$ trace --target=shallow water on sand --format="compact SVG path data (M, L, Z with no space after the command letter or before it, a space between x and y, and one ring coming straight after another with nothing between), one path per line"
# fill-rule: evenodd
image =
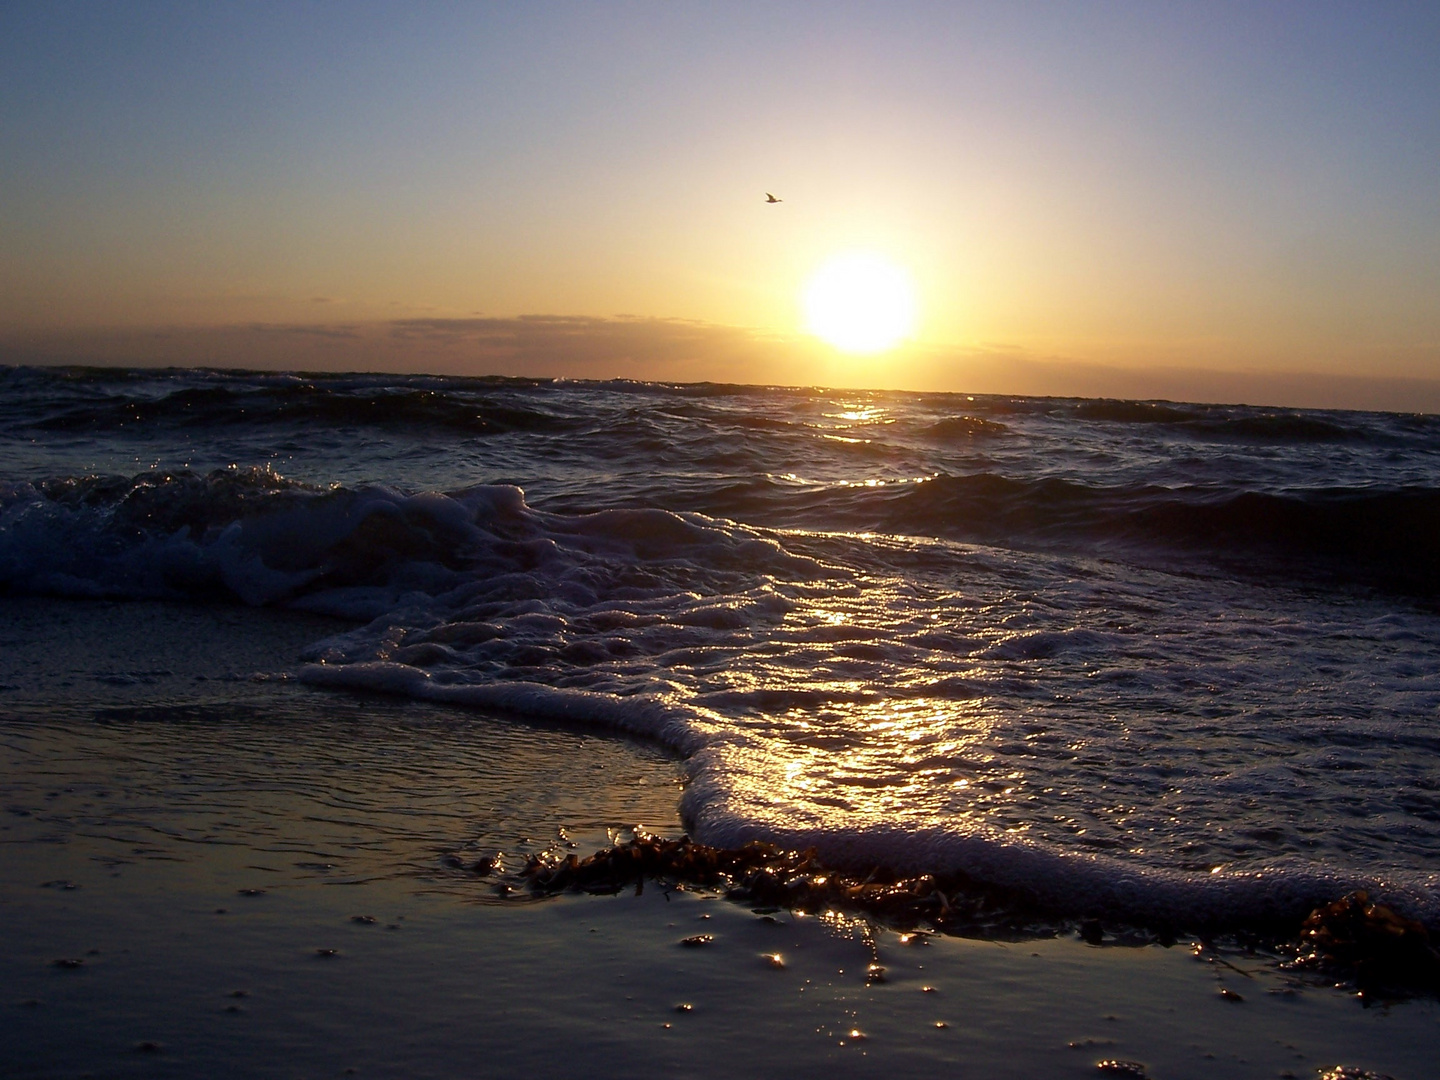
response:
M702 894L647 888L640 896L499 902L488 881L449 867L444 856L603 843L608 829L636 822L676 828L679 763L650 745L420 703L299 690L273 677L277 652L315 630L312 618L174 605L4 605L4 634L23 632L31 653L6 651L0 763L0 901L7 945L0 953L4 1076L474 1076L478 1070L548 1077L599 1074L933 1076L942 1071L977 1077L1091 1076L1102 1059L1138 1060L1153 1078L1309 1076L1342 1062L1412 1079L1426 1076L1440 1004L1424 1001L1366 1009L1345 993L1291 979L1260 956L1197 963L1186 949L1091 947L1072 939L1003 943L901 936L857 922L760 911ZM238 641L229 678L199 680L209 648ZM699 933L713 940L698 948L678 944Z
M662 834L677 832L681 769L674 757L656 746L557 725L529 723L398 699L329 694L295 686L274 664L329 621L305 616L181 605L6 601L1 633L9 639L0 667L7 767L3 786L9 839L63 845L84 837L92 860L117 867L158 860L179 866L249 868L272 882L422 880L445 887L443 855L524 855L557 847L605 845L611 829L639 824ZM212 651L224 648L229 670L217 674Z

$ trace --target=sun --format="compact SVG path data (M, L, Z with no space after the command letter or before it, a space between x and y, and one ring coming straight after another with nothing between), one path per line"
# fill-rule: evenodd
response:
M845 352L872 355L892 348L913 333L916 311L913 283L906 272L883 257L869 252L851 252L830 258L811 278L804 291L804 307L807 330Z

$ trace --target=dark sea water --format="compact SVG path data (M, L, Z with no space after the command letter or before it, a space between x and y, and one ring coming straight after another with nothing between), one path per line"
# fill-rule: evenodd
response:
M819 850L837 864L965 873L1077 912L1238 922L1288 912L1364 885L1434 924L1440 921L1440 417L1163 403L653 384L219 372L0 368L0 594L269 605L345 617L354 626L292 658L296 680L587 723L656 739L684 756L691 778L681 809L699 839L728 846L756 837Z

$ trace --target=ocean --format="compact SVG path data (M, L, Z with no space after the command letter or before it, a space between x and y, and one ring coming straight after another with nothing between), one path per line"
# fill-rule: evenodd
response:
M279 676L286 685L421 700L651 740L683 760L682 820L697 840L731 847L755 838L817 851L835 866L966 875L1068 914L1236 927L1297 913L1359 887L1440 926L1440 417L1215 405L713 385L172 370L0 368L0 596L278 608L330 618Z

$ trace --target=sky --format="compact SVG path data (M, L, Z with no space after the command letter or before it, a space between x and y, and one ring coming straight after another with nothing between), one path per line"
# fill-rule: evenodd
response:
M808 3L82 3L10 1L0 6L0 362L147 363L813 384L982 392L1075 394L1440 411L1440 4L1367 2ZM913 288L914 322L894 349L854 356L816 337L804 311L805 289L830 259L864 251L898 269Z

